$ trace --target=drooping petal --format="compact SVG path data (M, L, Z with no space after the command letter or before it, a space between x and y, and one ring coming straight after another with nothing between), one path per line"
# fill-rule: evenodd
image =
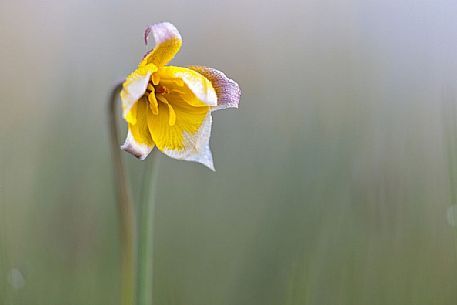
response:
M130 111L134 104L142 97L146 90L151 74L157 71L157 67L153 65L148 65L140 67L128 76L123 84L123 88L120 94L122 102L123 117L127 120L127 115Z
M159 78L159 84L163 83L167 88L174 89L181 92L185 101L192 106L217 106L217 96L212 84L208 79L201 74L193 70L187 68L171 66L165 66L160 69L157 74Z
M180 34L173 24L166 22L155 24L147 27L144 34L145 43L147 44L149 35L152 34L154 38L155 42L155 47L146 55L141 64L147 64L152 63L155 65L160 67L165 65L171 61L171 60L180 49L182 44L182 39Z
M160 102L158 116L151 113L148 117L148 125L152 138L158 149L169 156L177 159L193 161L201 163L214 170L211 153L209 146L209 138L211 130L211 118L209 106L194 107L185 103L170 103Z
M239 85L234 81L226 76L224 73L219 71L215 69L202 66L190 66L189 68L201 74L211 82L217 96L217 106L212 109L215 110L230 108L238 108L241 93Z
M128 132L127 137L125 143L120 148L131 153L139 159L144 160L153 148L154 146L154 142L149 131L148 126L148 115L152 115L152 111L148 105L149 104L144 97L134 104L128 116L128 117L133 123L129 122L128 127Z

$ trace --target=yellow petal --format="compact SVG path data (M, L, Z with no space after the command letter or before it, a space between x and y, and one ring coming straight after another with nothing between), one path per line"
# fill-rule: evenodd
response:
M198 150L196 136L198 136L198 132L205 118L209 112L209 107L205 106L199 107L192 106L185 103L179 104L172 104L173 107L169 107L170 103L160 102L159 107L158 115L148 115L148 125L153 141L161 151L168 150Z
M211 170L215 171L212 155L209 145L209 140L211 132L212 121L211 112L209 111L202 122L200 127L196 133L191 135L185 134L184 140L185 148L181 150L176 150L166 149L162 150L163 153L173 158L180 160L184 160L196 162L200 163L206 166Z
M163 22L165 23L161 23L148 26L145 31L145 42L147 45L149 34L153 35L155 41L155 45L154 49L147 54L140 65L143 65L152 63L157 66L163 66L167 64L175 55L180 49L182 44L182 40L181 36L175 26L167 22Z
M128 127L133 137L137 142L141 144L145 144L149 146L153 146L154 144L150 133L148 127L148 116L153 114L148 105L148 101L144 97L138 101L134 106L134 107L138 109L134 110L137 112L135 125L129 122Z
M160 79L160 84L162 84L173 93L174 90L176 94L181 96L184 101L193 106L217 106L217 95L210 81L198 72L187 68L171 66L166 66L161 68L157 73Z

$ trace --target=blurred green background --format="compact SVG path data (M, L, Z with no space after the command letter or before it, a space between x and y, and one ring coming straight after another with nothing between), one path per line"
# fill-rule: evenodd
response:
M106 115L107 96L113 85L132 71L146 50L142 37L146 25L166 20L175 24L184 38L183 48L172 63L181 66L197 64L218 68L242 85L241 109L215 113L211 143L217 172L213 173L202 166L161 156L155 226L154 304L167 305L355 305L450 305L457 304L456 208L457 158L457 2L449 0L381 0L187 1L1 0L0 5L0 90L1 94L0 225L0 305L94 305L117 304L119 295L119 240ZM137 194L143 163L124 153L134 190Z

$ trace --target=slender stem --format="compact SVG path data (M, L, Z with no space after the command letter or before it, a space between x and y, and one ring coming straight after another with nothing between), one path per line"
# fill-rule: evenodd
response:
M11 293L7 286L7 281L4 280L7 274L11 272L11 267L10 256L7 247L9 243L7 232L7 219L8 212L6 208L5 192L0 191L0 274L4 277L0 282L0 304L12 304L10 293ZM7 175L2 169L0 179L0 185L3 185L4 179Z
M108 111L109 115L109 123L111 146L113 165L116 185L120 227L121 259L121 305L134 305L135 289L135 239L136 235L135 228L136 228L133 202L132 202L127 181L127 177L121 156L118 127L116 121L117 98L123 85L120 83L115 86L111 92Z
M155 189L157 182L158 162L157 153L153 152L148 159L144 171L143 183L141 193L139 212L139 227L138 250L138 287L136 300L138 305L152 305L153 259L153 232L155 201Z
M441 120L443 125L444 139L444 144L447 149L448 173L450 200L450 204L448 213L452 213L447 217L451 217L452 222L450 223L454 228L455 235L457 232L457 227L455 223L455 209L457 202L456 181L457 183L456 170L457 161L455 156L457 150L455 138L457 127L457 123L455 97L447 93L444 98L443 103ZM457 239L454 239L454 246L457 254Z

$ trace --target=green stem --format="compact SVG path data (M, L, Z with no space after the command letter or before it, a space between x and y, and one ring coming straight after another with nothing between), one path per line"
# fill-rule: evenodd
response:
M158 162L157 153L153 152L148 158L144 171L143 183L141 193L139 212L138 261L138 287L136 300L138 305L152 305L152 299L153 265L153 232L155 201L155 190L157 182Z
M117 117L116 113L117 105L116 101L122 87L121 83L115 86L111 92L108 111L109 115L109 123L111 146L113 164L117 194L117 199L119 215L120 229L121 257L121 305L134 305L135 279L135 236L136 238L134 208L127 181L127 177L121 155L119 139L119 133L116 121Z
M10 293L10 291L7 286L7 281L5 280L11 271L11 266L10 257L7 248L9 241L7 238L7 216L8 214L6 208L5 192L0 191L0 255L0 276L3 277L0 281L0 304L12 304ZM6 174L3 170L1 174L1 179L0 186L5 180Z
M454 213L453 209L454 209L457 202L456 181L457 183L456 172L456 168L457 162L455 157L457 149L455 140L457 127L457 122L455 102L455 97L446 95L443 100L442 115L441 120L443 125L444 139L444 144L447 149L448 173L449 186L450 198L450 204L449 208L451 213ZM457 237L457 228L455 225L455 219L453 219L454 222L452 224ZM456 254L457 252L457 239L454 239L454 243ZM456 216L453 214L449 215L454 218Z

